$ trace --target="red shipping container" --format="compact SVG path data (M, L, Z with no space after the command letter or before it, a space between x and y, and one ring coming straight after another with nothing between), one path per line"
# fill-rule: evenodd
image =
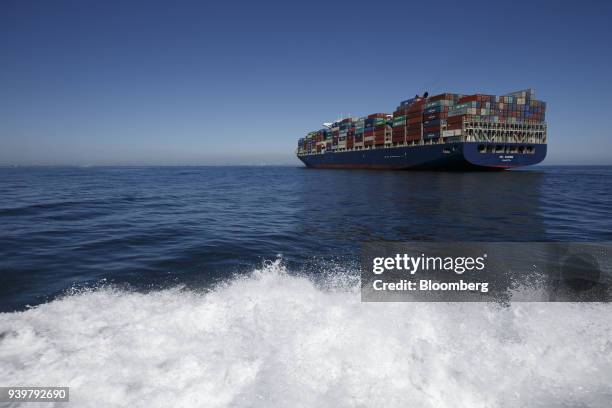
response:
M364 131L363 135L365 136L363 137L367 137L374 136L374 131Z
M364 146L370 146L374 144L374 141L370 140L366 140L365 142L364 140Z
M405 115L408 119L418 117L418 118L422 117L423 113L424 112L421 111L417 112L412 112L408 113Z
M322 146L321 145L317 145L316 149L317 153L320 153L322 149Z
M421 133L422 129L422 127L420 126L417 127L415 126L411 127L407 127L406 130L406 134L410 134Z
M376 136L375 139L375 143L376 145L380 145L384 144L385 139L384 136Z
M466 115L458 115L456 116L452 116L448 117L448 122L449 124L454 123L462 123L465 116Z
M409 115L415 113L422 113L424 110L424 105L419 105L410 108L406 110L406 115Z
M424 109L424 105L411 105L411 107L409 108L401 107L403 108L398 108L394 113L395 116L405 116L409 117L415 115L421 114L422 113Z
M439 94L428 98L427 101L430 102L441 100L452 100L456 99L458 95L457 94L447 93L442 93L444 94Z
M476 94L472 95L467 95L462 97L457 100L457 104L461 104L467 102L479 101L478 100L479 94Z
M402 127L394 127L392 133L392 141L395 143L399 142L403 142L405 138L405 127L401 126Z
M422 122L422 118L420 115L419 117L409 118L407 121L407 125L410 126L414 125L419 124Z
M384 136L385 132L385 130L383 129L381 130L375 130L374 132L374 136L378 137L379 136Z
M413 141L417 141L421 139L421 134L419 131L418 133L414 133L406 134L406 141L409 142Z
M389 114L383 113L375 113L367 116L368 119L381 118L387 118L385 117Z
M471 102L475 101L480 102L495 102L495 96L491 95L479 94L472 94L474 95L470 95L464 96L458 99L457 102L459 104L466 102Z

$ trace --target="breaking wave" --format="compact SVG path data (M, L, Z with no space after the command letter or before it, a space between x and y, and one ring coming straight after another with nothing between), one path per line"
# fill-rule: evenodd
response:
M147 293L140 293L107 287L78 292L22 312L0 314L0 384L69 386L72 406L199 407L459 407L572 406L607 407L612 396L612 304L523 303L505 307L491 304L381 303L361 303L358 286L344 275L339 285L320 285L305 277L291 275L278 261L205 292L177 288Z

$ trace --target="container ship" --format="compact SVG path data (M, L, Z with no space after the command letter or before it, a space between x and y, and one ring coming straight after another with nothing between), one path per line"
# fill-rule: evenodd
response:
M298 141L297 156L309 168L399 169L497 170L537 164L545 158L547 147L547 126L545 120L545 102L536 99L532 88L500 96L481 94L464 95L449 93L430 96L426 93L401 102L392 114L376 113L360 118L351 117L324 124L324 128L309 133Z

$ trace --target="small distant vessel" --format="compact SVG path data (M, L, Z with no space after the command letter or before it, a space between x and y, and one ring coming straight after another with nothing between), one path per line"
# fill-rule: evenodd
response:
M298 141L297 157L308 167L315 168L401 169L497 170L537 164L545 159L547 148L547 126L545 120L545 102L536 99L532 88L499 96L480 94L465 95L445 93L429 97L427 93L401 102L393 114L377 113L359 118L348 118L325 124L323 129L309 133Z

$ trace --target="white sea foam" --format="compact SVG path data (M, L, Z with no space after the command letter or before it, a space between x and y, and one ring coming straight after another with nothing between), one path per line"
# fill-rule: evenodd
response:
M483 304L361 303L357 289L333 288L322 289L305 277L290 276L278 262L206 293L175 289L143 294L105 288L74 294L24 312L0 315L0 385L40 385L71 386L71 407L129 406L134 407L459 407L574 406L607 407L612 396L612 304L515 304L510 307Z

